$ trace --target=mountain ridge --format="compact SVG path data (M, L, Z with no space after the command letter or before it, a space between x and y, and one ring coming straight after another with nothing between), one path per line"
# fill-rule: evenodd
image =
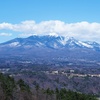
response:
M11 58L19 60L22 59L29 60L33 62L35 61L36 62L42 61L51 62L59 62L61 58L61 60L62 62L66 60L67 61L74 61L72 62L81 61L100 61L99 59L100 57L100 44L99 44L95 42L84 42L77 40L73 38L65 37L67 38L60 36L31 36L27 38L16 38L12 40L8 41L4 43L0 44L0 58L4 58L11 59Z
M70 38L71 37L56 36L51 36L47 35L49 36L32 36L25 38L16 38L6 42L0 44L0 48L1 46L16 47L25 46L29 47L33 46L40 47L44 47L56 49L63 48L77 48L75 47L80 48L87 48L96 50L100 50L100 44L96 42L91 42L87 41L89 42L85 41L85 42L77 40L72 37Z

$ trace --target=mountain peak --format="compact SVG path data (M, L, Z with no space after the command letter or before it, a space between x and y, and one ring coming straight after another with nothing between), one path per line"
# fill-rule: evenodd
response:
M100 49L100 44L99 44L95 42L83 42L76 39L72 37L55 36L45 35L47 36L41 36L33 35L35 36L31 36L26 38L16 38L7 42L0 44L0 45L12 47L20 47L18 46L25 47L34 47L32 46L37 47L44 47L56 49L55 48L57 49L62 48L83 48L96 49L96 48Z

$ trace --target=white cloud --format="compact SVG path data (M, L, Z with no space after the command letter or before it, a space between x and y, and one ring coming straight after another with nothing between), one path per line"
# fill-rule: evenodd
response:
M0 30L3 29L13 29L13 25L9 23L4 23L6 22L0 24Z
M12 34L10 33L0 33L0 36L12 36Z
M94 23L96 22L92 23L86 22L86 21L74 23L67 23L57 20L43 21L39 23L34 22L36 21L31 20L29 21L24 21L18 24L5 23L5 22L0 24L0 30L5 30L3 29L10 30L17 32L21 32L23 34L20 34L20 36L24 37L22 36L38 35L54 35L58 36L56 35L60 36L58 35L63 36L74 37L80 40L91 40L95 41L95 40L100 42L100 38L99 40L100 34L100 23Z

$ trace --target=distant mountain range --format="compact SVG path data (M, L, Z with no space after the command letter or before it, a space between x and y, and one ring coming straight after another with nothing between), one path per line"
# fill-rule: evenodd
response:
M1 57L6 57L4 56L12 57L10 56L26 58L33 60L34 59L51 60L66 60L64 59L71 60L85 60L100 61L100 44L95 42L85 41L85 42L77 40L72 37L70 38L71 37L54 36L31 36L27 38L16 38L14 39L0 44L0 53Z
M59 37L53 36L31 36L27 38L16 38L14 39L0 44L0 47L5 47L16 48L21 47L25 48L38 47L42 47L46 48L45 47L54 49L69 48L74 48L72 49L77 48L84 48L96 50L100 50L100 44L95 42L91 42L87 41L89 42L85 42L79 41L77 40L72 37L71 38L67 37L57 36Z

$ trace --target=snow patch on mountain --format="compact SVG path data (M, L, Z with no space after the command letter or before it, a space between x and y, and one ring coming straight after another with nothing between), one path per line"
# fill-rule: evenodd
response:
M13 42L8 45L11 47L21 46L19 42Z
M66 39L62 38L59 40L57 41L62 44L64 47L66 44Z
M43 43L39 42L38 41L35 45L39 47L44 46L45 46Z
M55 42L54 44L54 48L58 48L58 46Z
M78 42L83 46L89 48L93 48L93 46L83 42L79 41Z

